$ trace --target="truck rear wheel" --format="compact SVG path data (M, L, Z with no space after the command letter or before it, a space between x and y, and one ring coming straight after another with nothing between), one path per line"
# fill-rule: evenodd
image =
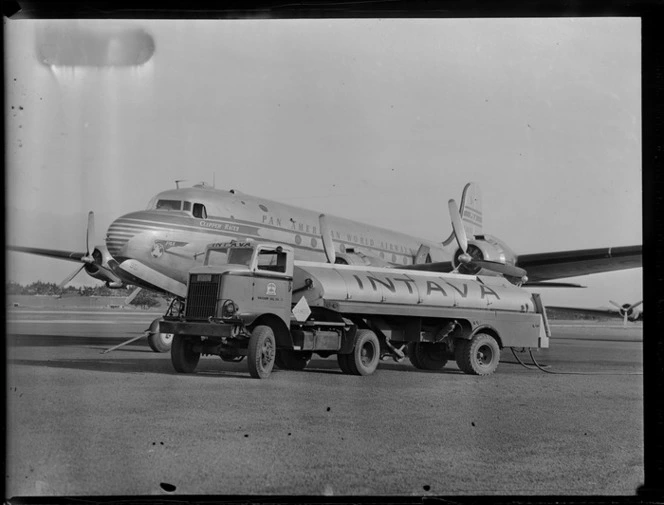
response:
M200 358L200 353L193 350L193 346L200 341L200 337L185 337L177 334L173 339L171 350L171 360L175 370L181 373L192 373L196 368Z
M302 370L307 366L310 357L305 353L282 349L277 351L275 361L276 365L280 368L286 370Z
M250 375L255 378L267 378L270 374L273 368L275 362L276 348L276 343L273 331L269 326L260 325L253 329L249 342L248 349L248 364Z
M149 329L148 342L149 345L152 350L160 353L167 352L171 349L173 338L173 334L167 333L159 333L159 322L161 318L157 318L152 322Z
M369 375L374 372L377 367L380 357L380 345L377 336L371 330L362 329L357 331L356 338L356 343L352 353L347 356L347 365L352 375Z
M490 375L495 371L498 365L500 357L500 349L498 344L492 336L482 333L478 333L472 337L470 341L456 341L455 357L457 364L462 371L468 374L479 375Z
M411 342L408 346L408 353L409 359L415 368L426 370L440 370L445 366L448 360L445 356L444 351L441 345L427 342Z

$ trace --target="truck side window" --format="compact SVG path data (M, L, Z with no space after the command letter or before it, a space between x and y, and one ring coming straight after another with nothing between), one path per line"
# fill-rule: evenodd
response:
M193 206L193 216L199 218L206 219L207 217L207 213L204 205L199 203L195 203Z
M283 273L286 273L286 253L268 250L264 250L259 252L257 264L257 268L260 270L264 270Z

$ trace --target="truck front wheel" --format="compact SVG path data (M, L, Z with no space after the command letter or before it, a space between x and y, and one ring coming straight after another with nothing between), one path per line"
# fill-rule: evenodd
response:
M357 331L356 339L356 343L352 353L346 358L349 371L354 375L369 375L373 373L377 367L380 357L380 345L377 336L370 330L362 329Z
M250 375L255 378L267 378L270 374L273 368L275 362L276 348L276 343L273 331L269 326L260 325L253 329L249 342L248 349L248 363Z
M193 350L193 346L200 341L200 337L186 337L179 335L174 336L171 348L171 360L175 370L181 373L192 373L196 368L200 358L200 353Z
M427 342L413 342L408 345L408 353L409 359L415 368L426 370L440 370L445 366L448 360L445 356L444 351L441 345Z
M308 364L310 356L306 353L301 353L294 351L281 349L277 351L275 361L276 365L280 368L286 370L295 370L299 371L304 369Z
M492 336L482 333L478 333L472 337L470 341L461 340L456 342L455 357L457 364L462 371L468 374L479 375L490 375L495 371L498 365L500 357L500 349L498 344Z

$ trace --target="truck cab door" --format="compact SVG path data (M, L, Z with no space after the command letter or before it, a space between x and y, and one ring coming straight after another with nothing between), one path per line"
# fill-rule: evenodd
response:
M256 260L253 266L253 278L252 295L254 307L262 313L273 313L279 316L288 326L290 319L292 278L287 275L287 252L279 251L272 248L266 249L258 248Z

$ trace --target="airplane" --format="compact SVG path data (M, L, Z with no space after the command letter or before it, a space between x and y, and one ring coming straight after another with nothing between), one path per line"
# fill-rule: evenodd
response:
M176 188L158 193L149 202L146 209L125 214L112 222L107 231L104 244L94 245L94 214L89 212L86 241L86 253L20 246L7 246L11 250L83 263L60 284L66 284L83 269L92 277L105 282L109 288L121 288L130 285L170 294L177 303L186 296L188 271L203 261L205 246L210 243L237 240L257 240L281 243L294 247L297 260L339 263L485 275L502 275L519 286L582 287L577 284L553 281L561 278L640 267L642 250L640 245L517 255L501 240L483 232L482 200L479 185L470 181L464 188L459 208L453 199L448 204L453 230L442 243L343 218L326 215L233 190L220 190L203 183L181 188L176 180ZM157 332L158 318L147 331L149 345L156 353L169 351L171 337Z
M640 301L632 304L626 303L621 305L612 300L608 300L610 304L616 307L616 309L609 307L588 308L560 306L547 306L547 311L552 311L560 312L564 314L596 316L607 317L620 317L623 321L623 326L627 326L627 321L635 322L643 319L643 309L638 308L644 301Z

